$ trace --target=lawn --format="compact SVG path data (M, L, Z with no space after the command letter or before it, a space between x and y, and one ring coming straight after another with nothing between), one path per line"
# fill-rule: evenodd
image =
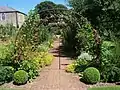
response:
M112 86L108 87L98 87L90 88L87 90L120 90L120 86Z
M21 89L14 89L4 88L0 88L0 90L23 90Z

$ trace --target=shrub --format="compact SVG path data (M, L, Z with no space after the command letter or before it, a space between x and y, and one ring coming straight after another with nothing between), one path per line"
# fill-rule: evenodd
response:
M34 57L33 61L34 60L35 60L39 62L39 67L41 67L41 68L45 66L45 63L41 55L40 56Z
M28 80L28 73L27 72L23 70L20 70L14 73L14 83L17 84L25 84Z
M34 58L34 60L35 60L39 61L40 67L42 67L47 66L51 64L53 60L53 55L52 55L47 52L41 52L39 55Z
M66 70L66 72L74 73L75 71L75 64L73 63L68 65L67 66L65 70Z
M34 55L33 60L35 60L39 62L39 67L41 67L41 68L45 66L45 62L44 58L47 54L47 52L40 52L35 56Z
M93 84L94 84L100 81L100 75L99 71L95 68L94 67L90 67L86 69L83 73L83 79L86 83Z
M81 53L80 57L79 55L76 61L76 66L75 71L76 73L83 72L89 65L92 60L92 56L87 53Z
M44 61L46 66L52 65L51 64L53 60L53 55L49 54L48 54L46 55L45 55L43 59Z
M33 79L37 76L38 76L39 62L36 60L24 60L20 65L20 66L19 70L23 70L27 72L29 77L29 79Z
M80 60L76 60L76 64L75 71L77 73L83 72L89 65L88 61L87 61L84 59L78 59Z
M8 65L13 64L12 56L14 52L14 45L12 43L8 45L2 45L1 43L0 48L0 64L5 66Z
M77 60L83 59L86 60L90 60L88 61L92 60L92 56L87 53L83 52L85 53L81 53L81 55L77 57L79 58Z
M49 50L49 46L45 44L42 44L38 46L37 51L42 52L47 52Z
M101 72L102 80L105 82L119 82L120 80L120 68L117 67L111 64L112 65L106 65Z
M2 25L0 25L0 39L4 41L13 37L15 37L15 36L18 31L18 29L12 25L8 24L4 26Z
M14 72L14 68L13 68L9 66L0 66L0 84L4 84L3 83L12 81Z
M120 59L119 61L120 53L119 55L120 51L120 44L118 39L117 41L115 40L114 42L110 41L103 41L101 49L101 60L102 64L100 69L99 69L101 73L102 80L105 82L118 82L120 80L119 76L120 78Z

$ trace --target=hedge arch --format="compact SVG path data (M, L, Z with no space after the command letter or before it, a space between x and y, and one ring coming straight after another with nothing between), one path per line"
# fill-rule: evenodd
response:
M81 30L81 32L83 32L85 31L81 28L86 28L85 24L90 24L87 20L87 19L83 17L83 16L78 13L75 12L71 10L63 9L50 9L48 10L44 10L40 12L51 11L56 11L56 10L61 12L61 16L53 15L52 19L55 19L55 17L60 17L56 19L58 20L56 21L62 21L66 24L59 25L61 24L56 23L56 25L54 24L53 26L50 24L44 25L44 24L46 20L45 20L40 19L39 13L38 15L35 11L33 11L25 22L20 29L16 37L15 43L16 47L16 57L14 57L16 61L20 61L24 59L23 51L25 51L28 47L30 51L31 50L35 50L39 44L41 44L44 40L48 39L43 37L47 37L50 36L46 34L52 34L51 30L49 29L55 25L56 26L61 28L65 28L67 26L71 25L73 28L76 27L76 31L75 29L74 32L78 32ZM99 56L100 58L100 43L101 41L99 35L95 29L91 28L92 31L88 31L90 32L94 35L92 35L93 41L93 45L94 43L95 47L98 47L95 49L96 55L97 53L96 58L97 62L100 63ZM47 18L47 20L50 19L51 19L51 17ZM41 38L45 38L44 39L42 42ZM64 32L63 30L62 32ZM67 32L66 34L68 34ZM78 31L77 30L78 28Z

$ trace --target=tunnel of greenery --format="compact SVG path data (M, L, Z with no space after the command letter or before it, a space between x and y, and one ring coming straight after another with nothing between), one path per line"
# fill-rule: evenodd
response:
M84 78L83 79L88 81L88 78L93 82L95 82L91 80L99 80L96 83L100 81L105 82L118 82L120 79L120 65L119 56L120 58L119 49L120 44L119 41L119 31L120 21L119 23L120 15L120 10L118 0L104 0L106 1L101 0L97 1L98 0L68 0L71 9L69 9L65 6L61 4L56 4L50 1L46 1L39 3L41 4L36 5L35 9L30 11L23 25L18 29L10 25L4 26L0 25L0 37L2 44L0 44L0 64L2 68L0 71L1 75L0 74L0 80L1 84L9 81L14 80L18 84L25 84L26 81L30 81L35 78L39 75L39 70L45 66L50 65L54 57L49 53L50 48L51 48L54 41L56 35L61 35L61 37L64 49L63 50L71 55L76 60L71 64L67 66L66 71L69 72L79 73L83 75ZM98 74L98 77L92 77L93 73ZM87 72L84 74L84 72L87 68ZM89 67L92 67L89 72ZM3 73L5 77L1 76ZM84 75L89 76L91 77L86 77ZM21 79L21 77L25 77ZM18 80L17 82L16 77Z

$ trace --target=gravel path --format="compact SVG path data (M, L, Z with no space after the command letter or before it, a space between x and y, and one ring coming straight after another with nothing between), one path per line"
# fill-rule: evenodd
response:
M51 66L45 68L40 72L40 76L31 83L25 84L27 85L19 86L13 86L16 88L20 87L18 88L22 89L20 88L27 90L87 90L87 86L81 82L79 81L79 77L77 75L69 73L66 73L64 69L65 69L66 65L71 63L73 61L71 60L67 57L65 56L61 56L60 58L61 62L60 66L61 64L61 70L59 70L59 53L58 46L59 48L59 43L60 42L56 41L55 40L54 47L50 52L51 53L55 56L54 60Z

